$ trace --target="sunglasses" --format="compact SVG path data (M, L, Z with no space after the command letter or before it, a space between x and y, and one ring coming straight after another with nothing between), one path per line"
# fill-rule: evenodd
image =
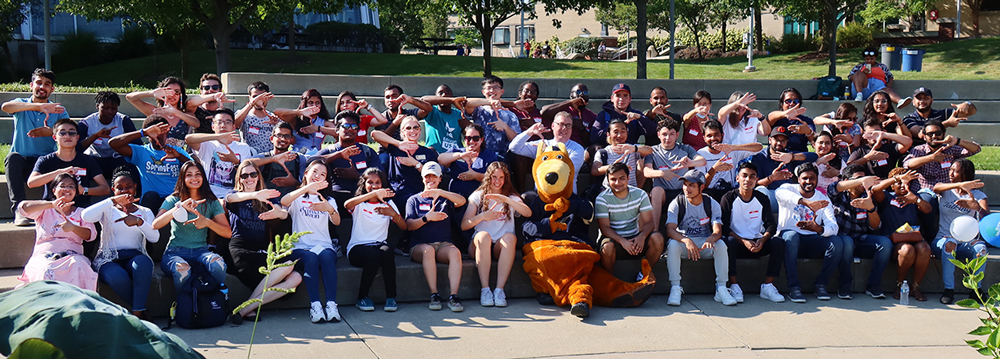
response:
M876 56L876 53L872 51L865 51L864 53L863 51L863 56L868 57L872 57Z
M793 105L797 105L801 103L801 100L796 98L794 99L787 99L783 101L786 104Z
M477 142L481 141L483 137L481 136L465 136L465 140L471 142Z
M421 128L418 126L407 126L402 129L408 131L411 130L415 130Z
M79 135L78 134L78 132L74 131L61 131L56 134L60 137L65 137L70 136L70 137Z
M258 178L259 174L257 172L253 172L251 173L244 173L240 174L240 178L243 179L254 178Z
M201 86L201 89L206 91L211 90L219 90L221 89L221 85L204 85L206 86Z
M340 127L345 130L357 130L359 129L359 125L355 124L351 124L345 123L343 124L341 124Z
M933 132L925 132L926 137L927 136L934 137L942 137L946 134L945 133L944 131L935 131Z
M580 90L573 92L578 96L584 96L589 95L589 91L585 90Z

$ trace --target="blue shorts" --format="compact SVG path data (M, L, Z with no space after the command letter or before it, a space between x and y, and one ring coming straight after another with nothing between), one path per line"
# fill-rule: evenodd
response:
M886 88L886 84L881 80L874 78L867 78L868 82L866 87L861 91L863 95L863 100L867 100L873 93L882 89ZM857 91L854 91L854 85L851 86L852 91L852 95L856 95Z

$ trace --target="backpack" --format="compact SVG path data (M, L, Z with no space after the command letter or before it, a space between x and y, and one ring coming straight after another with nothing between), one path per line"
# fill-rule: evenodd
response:
M191 272L189 281L181 287L176 289L177 298L171 307L170 314L171 318L167 325L167 329L171 328L171 324L174 320L180 328L191 329L211 328L223 325L229 318L231 314L228 299L228 289L224 283L220 283L199 263L191 263Z
M835 97L841 97L844 92L843 89L843 81L841 77L833 76L827 76L818 78L816 99L821 100L831 100Z
M685 196L683 192L676 197L675 197L674 201L677 205L678 209L677 216L678 225L682 222L684 217L686 213L686 207L687 201ZM706 214L708 218L712 218L712 210L711 199L707 194L702 193L703 201L702 202L703 209Z

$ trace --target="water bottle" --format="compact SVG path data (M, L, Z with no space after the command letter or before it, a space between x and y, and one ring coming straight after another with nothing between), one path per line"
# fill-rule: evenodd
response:
M904 280L901 286L900 291L900 305L907 306L908 304L908 299L910 291L907 280Z

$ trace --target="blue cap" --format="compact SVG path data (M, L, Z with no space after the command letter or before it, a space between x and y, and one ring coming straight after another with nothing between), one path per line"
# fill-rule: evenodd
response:
M625 91L629 93L630 94L631 92L630 87L627 85L623 83L619 83L614 86L612 90L612 94L616 93L620 91Z

